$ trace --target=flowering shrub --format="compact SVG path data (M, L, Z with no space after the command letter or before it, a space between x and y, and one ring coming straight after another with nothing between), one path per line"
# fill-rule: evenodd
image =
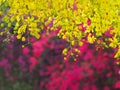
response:
M108 32L109 33L113 35L110 37L108 36L103 43L110 47L114 48L118 48L118 52L116 54L115 58L119 58L119 50L120 52L119 45L119 32L119 9L120 7L119 0L114 0L116 1L110 0L105 0L107 1L101 0L95 0L97 1L91 0L65 0L63 1L59 0L55 1L51 0L34 0L36 1L28 0L20 0L22 1L16 0L1 0L0 3L1 7L0 16L2 17L0 23L1 21L1 28L5 29L4 32L7 31L8 36L11 36L11 31L13 35L16 35L17 39L21 39L24 43L24 41L28 41L29 43L29 37L33 36L37 38L38 39L40 38L40 34L44 29L42 28L46 27L47 32L45 33L49 33L49 31L53 31L57 29L55 28L62 27L57 35L57 36L68 41L72 45L81 45L81 40L85 38L86 36L88 43L93 43L97 41L99 42L98 38L104 36L104 34ZM109 28L114 28L110 31ZM107 45L106 42L111 42ZM3 30L1 33L3 34Z
M46 65L55 64L61 62L62 62L63 57L62 53L61 55L63 49L68 46L67 42L64 41L56 37L55 38L56 32L51 32L51 34L49 36L45 34L46 33L41 34L41 39L38 41L34 38L31 39L32 44L27 47L23 48L21 47L22 43L21 41L16 41L16 38L14 41L16 42L9 42L9 44L7 45L3 44L3 48L2 45L0 49L2 52L0 52L1 57L0 58L0 69L1 73L0 74L10 79L13 84L14 84L19 81L20 82L29 83L27 84L34 86L32 87L37 88L36 85L39 86L39 82L43 82L42 81L41 78L44 77L39 75L39 72L43 70L44 72L44 67L48 66ZM66 45L63 44L67 43L66 44ZM7 57L6 55L7 53ZM4 37L3 38L4 40ZM2 41L1 42L2 44ZM55 55L57 56L54 56ZM40 81L39 80L40 78Z
M86 41L82 41L84 45L77 47L80 52L76 52L76 47L73 47L72 49L77 56L76 60L74 62L74 56L68 54L68 55L64 61L64 56L62 53L63 49L68 47L69 43L55 36L57 32L51 32L48 36L44 31L41 35L41 39L36 41L35 37L31 39L31 44L26 47L22 48L21 46L22 44L21 40L20 42L16 41L15 43L11 43L4 48L1 48L2 52L0 52L1 56L0 62L0 66L1 70L5 72L5 76L9 78L14 85L17 82L23 82L33 86L34 87L30 90L58 90L88 90L115 90L120 89L119 84L120 67L116 65L117 60L114 57L115 52L118 50L110 48L106 48L102 49L102 47L96 47L95 44L90 44ZM7 56L5 56L5 53L7 53ZM71 49L67 52L69 53Z
M90 45L87 42L86 45L83 46L78 49L84 50L79 54L79 55L76 62L69 62L65 61L64 64L66 65L58 65L55 69L55 66L52 66L48 67L48 71L55 71L51 73L50 74L50 79L47 85L45 83L44 85L46 86L47 90L82 90L115 90L119 89L119 70L120 70L119 66L116 66L115 60L113 57L114 55L112 49L110 49L110 48L106 50L96 51L95 47ZM56 69L58 70L55 70Z
M120 68L119 63L120 52L119 42L120 44L119 36L120 38L119 31L119 10L120 6L119 4L119 0L95 0L97 1L91 0L68 0L60 1L62 0L57 0L53 2L53 0L35 0L33 3L33 0L0 0L0 51L0 75L8 78L11 82L11 86L13 83L13 89L17 89L17 86L22 86L27 85L30 89L37 90L83 90L120 90Z
M98 49L100 50L96 51L96 47L93 45L88 44L90 43L86 43L82 46L78 48L81 50L81 51L77 58L76 62L75 62L68 60L65 61L61 63L53 65L46 66L46 73L41 71L40 74L40 75L44 76L47 75L45 74L50 75L45 82L41 82L40 85L41 88L46 86L47 90L70 90L91 90L115 90L119 89L119 70L120 70L119 66L116 66L116 61L113 56L114 56L115 52L114 50L110 48L106 48L106 50L104 50L100 48ZM68 59L73 59L71 58L70 58Z

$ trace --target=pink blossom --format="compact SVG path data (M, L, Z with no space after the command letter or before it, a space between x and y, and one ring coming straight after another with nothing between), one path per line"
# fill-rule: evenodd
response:
M29 70L33 70L38 63L39 62L35 59L37 58L31 57L29 61L30 64L29 69Z
M28 47L24 47L26 48L23 48L23 53L24 55L28 55L30 51Z
M120 81L117 81L114 86L116 89L120 89Z
M104 90L110 90L110 89L107 85L106 87L105 85Z

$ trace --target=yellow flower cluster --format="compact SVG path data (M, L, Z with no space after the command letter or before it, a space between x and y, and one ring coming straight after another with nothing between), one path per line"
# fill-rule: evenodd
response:
M0 6L5 2L8 4L4 5L8 8L5 14L2 19L0 27L4 27L7 23L7 27L9 27L13 26L14 30L14 34L17 35L17 38L23 40L21 41L25 41L28 34L29 35L33 36L39 39L40 37L40 33L42 29L43 31L43 25L49 25L49 24L53 19L53 25L50 30L56 30L56 27L61 26L62 28L58 34L59 37L65 39L69 42L74 46L76 44L81 45L81 43L77 43L85 37L87 33L88 34L87 39L89 43L95 43L93 42L99 38L97 37L99 37L103 36L106 31L111 27L115 28L110 33L116 34L112 37L109 37L108 41L112 42L108 46L115 48L117 47L120 49L119 45L120 43L119 36L120 38L120 5L119 0L0 0ZM82 29L78 28L78 24L80 24L83 23L86 29L83 33ZM87 23L88 19L92 20L91 21L90 27ZM5 11L0 9L0 10L0 15ZM117 57L120 55L118 52L115 57ZM92 35L94 32L94 36ZM2 24L5 23L5 25Z

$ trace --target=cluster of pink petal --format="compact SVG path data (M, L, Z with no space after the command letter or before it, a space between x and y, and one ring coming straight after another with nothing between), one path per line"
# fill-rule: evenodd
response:
M82 51L81 52L78 57L76 62L72 62L68 61L69 62L64 62L62 63L49 66L46 66L47 71L47 75L51 75L49 76L49 80L47 80L47 84L42 82L41 84L40 82L40 87L44 87L43 86L47 88L47 90L83 90L115 90L120 89L120 75L119 70L120 72L120 67L118 66L116 66L115 61L117 61L113 58L114 54L112 50L113 49L100 50L96 51L96 49L94 45L92 46L87 43L84 43L86 44L78 48Z
M83 46L77 46L77 47L80 51L80 53L77 53L76 61L75 62L71 56L67 57L66 61L63 60L64 56L63 57L62 51L63 49L68 47L70 45L65 40L59 39L56 35L57 32L52 32L48 35L43 32L41 35L41 39L36 41L33 37L31 40L32 43L26 47L21 49L21 45L16 41L15 43L11 43L3 48L0 47L0 50L2 50L2 52L0 52L1 57L0 58L0 68L3 72L0 72L0 76L4 72L6 77L13 81L18 80L22 80L27 83L31 84L30 79L32 82L32 84L34 88L34 90L84 90L119 90L120 88L120 66L116 64L117 59L114 59L114 55L116 51L116 50L109 48L105 48L103 49L100 45L99 49L95 44L90 44L85 40L81 41L83 42ZM106 36L110 36L108 32L110 31L106 32ZM76 46L72 48L73 52L76 47ZM17 72L19 74L14 74ZM60 27L57 28L60 29ZM83 25L82 26L84 29ZM102 42L102 37L101 40Z

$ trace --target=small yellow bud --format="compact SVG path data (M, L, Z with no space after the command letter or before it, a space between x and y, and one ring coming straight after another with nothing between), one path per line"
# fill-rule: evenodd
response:
M1 37L4 33L2 32L0 32Z
M24 46L26 45L22 45L22 48L26 47Z
M20 39L21 37L21 35L19 33L17 36L17 39Z
M79 46L82 46L83 44L83 42L79 42Z
M11 23L8 23L8 27L11 27Z
M25 41L26 40L25 37L22 37L22 41Z
M120 62L116 62L117 65L120 65Z
M64 57L64 61L65 60L68 58Z
M68 52L67 48L65 48L62 53L65 55L67 55L67 50Z
M76 61L76 58L74 58L74 61Z
M4 27L4 25L5 24L1 23L1 27Z
M74 46L75 45L75 41L72 41L71 44L72 45Z

